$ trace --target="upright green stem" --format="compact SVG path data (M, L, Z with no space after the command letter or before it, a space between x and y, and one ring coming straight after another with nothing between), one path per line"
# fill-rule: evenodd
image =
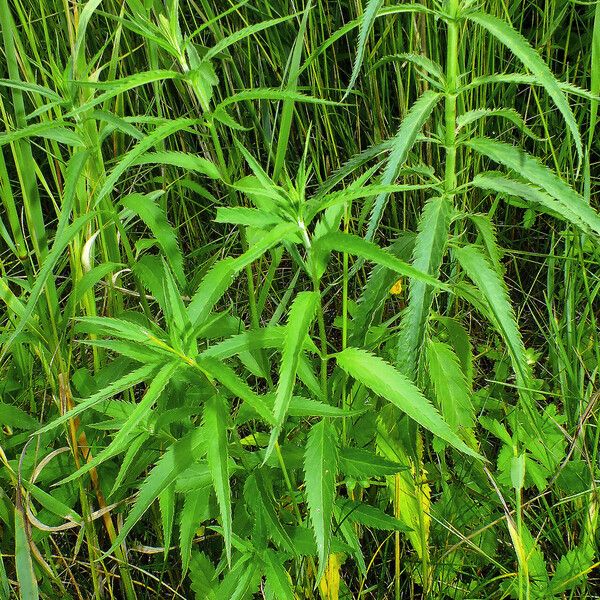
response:
M458 0L448 0L447 5L449 17L447 24L447 52L446 75L445 122L445 166L444 191L449 196L453 196L457 181L456 172L456 103L458 83L458 25L456 19L458 11Z

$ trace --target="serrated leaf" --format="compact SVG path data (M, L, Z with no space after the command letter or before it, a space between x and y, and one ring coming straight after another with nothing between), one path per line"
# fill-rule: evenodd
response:
M337 469L337 435L328 420L324 419L313 425L309 433L306 446L304 464L307 504L316 542L319 562L319 572L315 580L320 581L326 566L331 544L331 531Z
M419 380L421 350L425 342L429 315L433 301L435 289L418 279L412 279L409 285L409 299L401 321L397 345L397 362L400 372L415 381ZM424 207L419 223L419 228L413 252L412 267L434 278L438 276L445 252L449 230L451 205L448 199L441 197L430 200Z
M175 482L173 482L163 490L159 495L159 506L162 519L163 538L164 548L164 556L166 560L170 548L175 509Z
M347 519L355 523L359 523L365 526L380 530L391 531L402 531L406 532L412 530L406 524L393 516L387 514L378 508L364 503L351 500L345 500L340 502L341 516L342 519Z
M110 444L92 459L84 464L76 471L63 480L61 484L75 479L95 468L109 458L126 450L131 435L143 418L147 416L153 405L157 400L179 367L180 363L169 363L164 365L152 380L142 399L135 407L127 419L120 427Z
M229 469L227 427L228 414L226 401L219 395L215 394L206 403L204 413L204 427L207 433L207 458L213 482L216 497L219 505L227 559L228 563L231 563L232 516L231 499L231 491L229 483Z
M388 475L394 475L405 468L403 465L386 459L374 453L364 449L345 447L340 450L339 461L339 468L341 472L350 477L361 480L371 477L378 477Z
M102 557L108 556L117 548L163 490L168 486L206 450L207 437L204 427L198 427L171 445L142 483L138 496L125 521L111 547Z
M582 142L577 123L567 100L557 80L546 63L530 45L525 38L508 23L490 14L477 11L465 13L466 18L480 25L486 29L512 52L532 73L546 90L561 113L573 137L580 162L583 156Z
M479 454L468 447L448 425L433 406L413 383L390 364L368 352L357 348L347 348L336 355L336 361L341 368L358 381L377 394L389 401L430 432L444 440L457 449L464 453L477 458L482 458Z
M275 600L294 600L295 596L292 589L290 577L283 566L284 561L282 556L270 550L266 550L262 555L267 586L274 595Z
M430 340L427 348L428 370L443 417L453 430L472 433L474 425L474 411L467 382L456 355L450 346L442 342Z
M275 421L275 426L272 431L270 441L265 456L265 462L272 452L284 422L292 396L298 368L300 355L303 350L303 345L316 311L319 298L317 292L300 292L296 297L291 307L286 328L286 334L283 346L281 363L273 412Z
M522 198L534 203L547 210L552 215L569 222L586 231L590 230L600 236L600 215L574 190L543 165L535 160L532 162L528 159L530 169L516 172L527 178L531 183L522 182L495 172L478 174L472 181L473 185L480 188ZM497 161L513 169L517 166L513 159L517 157L510 149L512 157L501 148L502 160ZM486 146L484 154L491 148ZM480 145L480 150L484 150Z
M504 280L485 258L477 247L471 245L456 249L456 255L462 267L484 297L493 319L507 346L521 395L528 400L532 388L531 373L520 332L517 325L516 319Z
M425 92L413 105L403 120L396 135L391 143L391 151L379 183L385 185L392 184L397 177L400 169L407 159L409 153L413 146L422 127L431 114L442 94L429 90ZM387 202L388 193L381 193L375 199L365 239L372 240L378 227Z
M180 551L182 559L182 577L186 574L189 566L192 553L192 545L195 532L199 525L205 518L208 511L210 495L210 485L200 488L196 488L190 491L185 494L184 502L179 521L180 539Z

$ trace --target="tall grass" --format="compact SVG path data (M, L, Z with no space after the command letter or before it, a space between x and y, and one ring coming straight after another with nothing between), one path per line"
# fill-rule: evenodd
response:
M0 598L386 599L598 598L598 340L599 245L597 120L600 89L600 4L534 0L385 2L150 0L67 2L0 0L0 186L1 212Z

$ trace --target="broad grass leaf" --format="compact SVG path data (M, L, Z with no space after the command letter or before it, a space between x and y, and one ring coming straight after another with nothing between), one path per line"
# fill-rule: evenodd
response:
M304 464L307 503L315 537L319 562L319 570L316 580L320 581L326 566L331 544L331 534L333 507L336 492L335 487L338 457L337 446L337 435L328 419L323 419L311 427L306 445Z
M20 598L31 600L37 600L39 597L39 593L37 581L33 567L33 563L31 555L27 531L24 516L21 510L16 507L14 512L15 542L15 563L17 579L19 587Z
M102 557L108 556L120 545L127 535L165 488L175 481L179 475L203 454L206 453L207 445L209 436L203 427L198 427L181 438L171 445L142 483L138 496L125 521L111 547Z
M522 397L529 401L530 397L530 391L533 387L531 371L525 353L525 349L505 283L503 279L477 247L471 245L456 249L456 256L460 264L485 299L494 323L506 343Z
M546 63L530 45L525 38L508 23L490 14L477 11L464 13L466 18L478 24L487 30L510 50L532 73L543 86L561 113L573 137L580 162L583 156L583 150L581 137L578 126L568 101L557 80Z
M476 458L482 458L479 454L467 446L440 415L436 409L410 380L391 365L380 358L364 350L356 348L347 348L336 355L336 361L341 368L376 394L386 399L430 432L447 442L461 452Z
M426 339L429 316L433 301L435 289L423 281L415 278L410 281L408 304L402 316L397 345L397 362L400 373L417 381L419 377L421 351ZM437 278L443 261L449 232L451 204L447 198L439 197L428 201L423 210L419 223L419 228L413 252L412 267L432 278Z
M286 334L283 346L279 377L273 411L275 422L275 426L272 431L270 441L265 456L265 462L272 452L284 422L294 389L299 362L299 357L303 350L304 342L315 315L319 298L317 292L300 292L296 297L290 310L286 330Z
M28 326L36 307L36 305L43 291L46 284L51 277L52 272L68 245L81 229L95 217L95 213L91 212L77 218L74 222L63 227L59 223L59 227L51 249L44 260L40 269L36 275L35 282L23 311L12 332L3 342L2 352L0 354L0 360L4 357L20 333Z
M441 99L441 94L431 91L426 91L413 105L402 121L397 133L391 142L391 151L387 161L380 181L381 185L388 185L393 183L397 177L400 169L406 161L421 129L431 114L437 103ZM365 239L372 240L378 227L387 202L388 193L381 193L375 199Z
M204 427L206 434L207 457L217 501L219 506L226 553L228 563L231 564L232 524L231 491L229 481L229 461L227 431L227 424L229 416L226 402L222 396L215 394L206 403L204 413Z

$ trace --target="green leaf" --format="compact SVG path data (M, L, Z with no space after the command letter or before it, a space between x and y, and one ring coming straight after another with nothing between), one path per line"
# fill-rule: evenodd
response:
M15 532L15 561L16 573L19 586L20 598L30 600L37 600L39 597L38 587L33 565L25 522L23 513L16 507L14 512Z
M273 180L278 181L284 164L286 152L288 145L294 109L294 99L288 99L284 101L279 122L279 129L273 171ZM285 87L286 91L294 93L296 92L298 80L300 63L306 30L311 7L311 0L305 6L304 12L293 47L290 59L288 75Z
M458 116L456 120L457 130L463 128L467 125L484 118L489 117L501 117L513 123L518 127L520 131L537 141L543 141L530 130L527 126L523 117L514 109L475 109L466 112Z
M379 184L386 185L392 184L398 176L400 169L406 161L421 129L442 95L430 90L425 92L413 105L404 118L395 137L391 142L391 150ZM387 202L388 193L381 193L375 199L365 239L372 240L378 227Z
M162 519L163 538L164 548L164 556L166 560L170 548L174 518L175 508L175 482L173 482L163 490L159 495L159 506Z
M428 322L434 296L435 289L418 279L411 279L409 286L409 300L402 317L397 345L397 365L402 374L416 381L419 380L421 351L426 339ZM451 204L448 199L441 197L430 200L424 207L419 223L419 231L414 245L412 267L436 279L439 274L445 252L449 232Z
M312 246L312 255L317 274L323 272L325 268L324 261L324 256L333 250L349 253L387 268L401 275L421 281L437 288L445 287L434 277L410 265L373 243L354 235L340 232L331 232L320 237Z
M394 475L405 468L403 465L386 459L366 449L346 447L340 450L339 463L340 471L351 478L362 480L371 477L378 477L388 475Z
M180 549L182 560L182 576L184 576L190 566L190 561L192 554L192 547L194 535L200 524L206 519L209 507L210 493L210 485L193 489L185 494L183 508L181 512L179 524L180 532Z
M480 455L468 447L449 426L434 407L411 381L388 363L364 350L356 348L347 348L336 355L336 360L339 366L350 375L378 395L386 399L422 426L460 451L471 456L482 459Z
M113 456L126 450L131 439L132 434L138 425L148 414L181 364L179 361L175 363L168 363L161 368L152 380L140 402L135 407L127 419L120 427L109 445L61 482L65 483L73 480L88 472Z
M209 436L203 427L198 427L171 445L142 483L138 496L134 504L110 549L104 554L103 558L109 555L120 545L127 535L165 488L175 481L180 474L201 456L207 445Z
M296 596L293 592L290 577L285 569L283 565L285 561L281 555L268 549L262 554L267 586L274 595L275 600L294 600Z
M309 433L306 446L304 464L307 503L315 537L319 562L319 572L315 580L320 581L326 567L330 550L333 507L336 491L335 487L337 471L337 435L330 423L326 418L313 425Z
M371 528L388 531L402 531L406 532L411 530L407 525L400 520L384 512L376 507L360 502L349 500L344 500L340 502L341 518L350 520L351 522L358 523Z
M474 425L474 411L470 396L471 394L457 356L449 345L441 342L431 340L427 346L428 373L433 385L438 403L444 418L453 430L472 433Z
M183 152L175 151L155 151L153 152L147 152L136 158L130 163L130 166L135 166L152 164L161 165L169 165L182 168L187 171L193 171L201 174L213 179L220 179L220 174L217 166L208 160L202 157Z
M484 146L479 145L476 149L514 170L520 175L528 179L530 183L526 183L494 172L478 174L473 180L471 184L482 189L490 190L503 194L519 197L532 202L549 211L552 215L567 221L586 231L593 231L596 235L600 235L600 216L576 191L561 180L550 170L528 155L522 156L522 161L517 155L516 148L506 145L499 147L493 148L484 142ZM494 146L499 143L493 142Z
M105 388L97 392L83 401L72 409L51 422L42 427L36 432L38 435L49 431L66 422L85 411L91 408L100 402L108 399L115 395L132 387L149 378L156 369L156 364L145 364L137 369L125 375Z
M206 403L204 413L204 427L206 431L207 457L217 501L220 509L222 527L228 564L231 564L232 524L231 492L229 482L229 467L227 429L228 412L226 403L222 396L215 394Z
M572 549L562 556L551 579L547 592L549 596L557 595L572 589L583 581L586 575L590 572L593 567L594 557L594 549L589 545L583 545Z
M464 13L466 18L480 25L486 29L512 52L532 73L546 90L563 116L568 127L572 134L580 161L583 157L582 141L576 121L572 111L559 83L545 62L529 44L525 38L508 23L490 14L477 11Z
M456 249L456 255L459 262L469 277L477 287L479 292L485 299L494 323L507 345L520 393L526 399L530 399L530 391L533 387L531 379L531 373L522 339L517 324L515 314L512 307L504 280L485 258L477 247L471 245Z
M286 334L283 346L279 377L273 411L275 422L275 426L272 431L269 444L264 460L268 459L275 445L284 422L292 396L298 368L300 355L303 350L304 342L315 315L319 299L317 292L300 292L296 297L291 307L286 328Z
M364 59L367 41L374 24L376 18L386 13L380 10L383 4L383 0L370 0L361 19L357 44L357 51L353 67L352 75L343 99L345 99L355 84L361 69ZM428 12L427 7L417 4L404 4L391 7L394 13L405 12Z
M98 206L100 202L112 192L114 187L125 171L150 150L156 146L169 136L183 129L187 129L198 122L194 119L179 118L179 119L170 120L156 127L156 129L137 143L134 147L125 154L107 176L104 182L96 194L93 206Z
M263 398L255 393L246 382L237 375L234 370L218 360L209 358L205 358L198 363L206 370L218 381L237 397L241 399L245 402L260 415L263 420L271 425L275 424L275 420Z

